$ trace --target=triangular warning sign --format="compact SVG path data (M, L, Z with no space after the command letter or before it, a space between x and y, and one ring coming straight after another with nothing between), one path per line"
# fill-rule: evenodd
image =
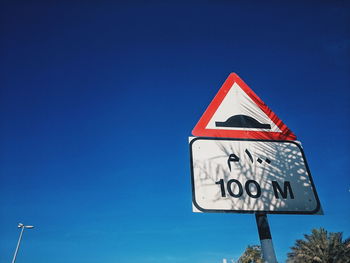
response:
M235 73L231 73L200 119L191 133L195 136L213 137L236 138L256 139L279 140L296 140L296 137L293 133L243 81Z

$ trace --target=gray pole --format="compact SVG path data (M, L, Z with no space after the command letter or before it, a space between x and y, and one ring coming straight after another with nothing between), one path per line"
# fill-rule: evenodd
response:
M13 263L15 263L16 258L20 244L22 237L22 236L24 229L24 225L22 225L21 228L21 230L18 242L16 248L12 262Z
M272 239L268 222L266 213L257 213L255 214L261 245L261 250L263 255L263 259L265 263L277 263L277 261L275 253L273 246Z

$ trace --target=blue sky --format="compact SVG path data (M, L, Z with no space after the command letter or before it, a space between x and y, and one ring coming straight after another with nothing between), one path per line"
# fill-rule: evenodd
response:
M324 211L325 216L287 215L270 215L269 219L277 257L282 263L295 240L317 227L324 227L330 231L343 231L346 238L350 236L349 122L350 106L350 6L348 1L288 1L284 4L277 1L124 1L91 1L29 2L2 1L1 6L1 80L0 223L0 262L9 262L13 255L19 232L17 223L33 224L36 228L25 232L17 262L57 263L84 262L162 262L197 263L222 262L222 258L238 258L247 245L259 243L254 214L192 214L188 138L193 128L229 73L236 72L283 121L297 136L302 143Z

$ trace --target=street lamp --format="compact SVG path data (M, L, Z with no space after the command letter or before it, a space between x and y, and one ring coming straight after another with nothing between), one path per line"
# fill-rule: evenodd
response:
M15 263L16 258L20 244L22 237L22 236L24 229L31 229L35 227L30 225L25 225L21 223L19 223L18 226L18 228L21 228L21 230L18 242L16 248L12 262L13 263Z

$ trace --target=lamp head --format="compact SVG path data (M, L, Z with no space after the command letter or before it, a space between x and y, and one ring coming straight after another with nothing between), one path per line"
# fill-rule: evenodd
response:
M18 226L18 228L22 228L31 229L35 227L31 225L25 225L21 223L19 223Z

